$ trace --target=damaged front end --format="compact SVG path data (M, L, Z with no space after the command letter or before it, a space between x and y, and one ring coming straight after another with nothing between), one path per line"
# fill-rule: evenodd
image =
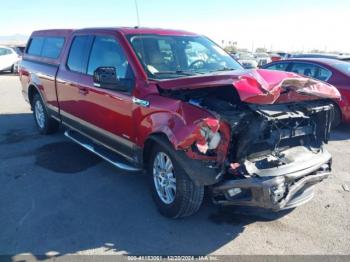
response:
M210 186L214 202L223 205L235 205L254 206L271 209L276 211L294 207L304 203L311 199L313 195L313 186L329 176L331 169L331 156L323 146L329 139L334 107L332 99L337 98L339 93L332 87L313 80L308 80L304 78L292 78L284 79L273 86L265 87L255 75L255 78L241 78L234 82L234 88L230 85L213 87L176 90L162 90L163 95L175 98L210 112L216 118L206 118L199 121L191 135L176 145L181 150L178 157L194 182ZM247 93L242 93L245 82ZM259 92L251 92L255 87Z
M252 113L240 123L246 126L240 128L246 132L233 132L232 141L228 158L230 165L225 179L213 187L213 196L216 203L227 204L255 206L276 210L295 207L311 199L313 195L312 186L329 176L331 169L331 156L322 145L328 141L333 113L333 103L321 100L296 103L263 106L253 105L248 106Z

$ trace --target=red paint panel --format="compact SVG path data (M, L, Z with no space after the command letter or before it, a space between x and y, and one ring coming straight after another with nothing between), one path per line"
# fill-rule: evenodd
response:
M201 76L197 76L172 80L159 81L160 88L170 90L193 89L197 89L207 87L214 87L226 85L232 85L237 90L241 100L248 103L265 104L271 104L275 103L283 91L286 91L284 87L289 87L292 92L296 92L305 96L303 97L295 96L293 97L298 100L292 100L288 102L303 100L311 100L315 97L339 99L340 95L336 88L329 84L305 78L293 73L258 69L258 70L235 71L223 73L217 75ZM286 83L287 79L290 83L292 79L297 86L287 86Z

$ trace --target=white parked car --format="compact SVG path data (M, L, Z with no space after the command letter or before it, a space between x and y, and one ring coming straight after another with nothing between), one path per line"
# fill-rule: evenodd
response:
M247 52L241 52L236 54L236 58L241 65L246 69L254 69L258 67L258 63L252 54Z
M259 67L260 67L271 62L272 62L271 57L266 53L255 53L254 56L257 62Z
M13 73L16 72L18 72L18 64L21 59L21 55L15 48L3 46L0 46L0 72L5 71L9 71Z

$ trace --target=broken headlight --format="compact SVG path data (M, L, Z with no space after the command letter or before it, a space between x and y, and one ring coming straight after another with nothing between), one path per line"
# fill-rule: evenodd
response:
M213 131L211 128L207 127L201 127L200 132L203 138L203 140L196 143L197 148L201 153L205 154L208 150L212 150L217 148L218 147L221 140L221 136L219 132L217 131Z

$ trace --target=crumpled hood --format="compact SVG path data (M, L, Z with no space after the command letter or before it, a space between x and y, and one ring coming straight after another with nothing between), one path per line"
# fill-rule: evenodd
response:
M229 71L213 74L159 81L158 86L164 90L183 90L225 86L232 85L237 91L241 101L249 103L262 104L268 104L306 100L312 100L321 98L340 99L340 92L333 86L324 82L318 81L298 75L294 73L280 71L276 71L260 69L255 70L247 70Z

